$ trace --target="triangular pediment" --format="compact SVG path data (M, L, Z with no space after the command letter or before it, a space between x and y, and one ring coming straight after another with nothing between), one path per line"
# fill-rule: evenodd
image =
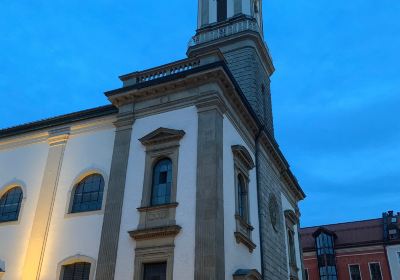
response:
M152 132L141 138L138 140L144 145L152 145L165 142L175 141L179 141L185 134L186 133L182 130L178 130L160 127Z

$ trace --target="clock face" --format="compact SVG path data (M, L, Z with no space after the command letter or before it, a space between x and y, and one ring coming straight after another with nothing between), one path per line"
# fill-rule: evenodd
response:
M278 215L279 211L278 211L279 206L276 198L275 195L271 194L269 200L269 211L271 223L275 231L278 231L278 219L279 219Z

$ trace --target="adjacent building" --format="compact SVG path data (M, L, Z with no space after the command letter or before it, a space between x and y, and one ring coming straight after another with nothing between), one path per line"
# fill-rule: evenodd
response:
M355 280L400 280L400 222L399 224L400 214L394 215L393 210L383 214L382 218L321 226L305 228L300 229L304 260L305 279L314 280L320 279L323 280L346 279Z
M224 280L264 280L302 279L302 262L298 230L300 214L298 204L305 196L278 146L274 134L270 86L270 77L275 70L263 34L261 0L199 0L198 29L188 48L186 59L157 67L120 76L123 87L107 92L110 105L0 130L0 278L10 280L90 280L132 280Z

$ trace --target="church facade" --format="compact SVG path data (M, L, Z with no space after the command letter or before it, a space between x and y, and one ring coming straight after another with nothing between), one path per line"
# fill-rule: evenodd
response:
M305 196L276 141L274 135L270 87L270 77L275 70L266 44L263 39L262 4L260 0L199 0L198 28L189 45L186 59L150 69L121 76L122 87L105 93L110 105L0 130L0 280L58 279L135 280L218 280L303 279L302 258L298 233L300 213L298 204Z

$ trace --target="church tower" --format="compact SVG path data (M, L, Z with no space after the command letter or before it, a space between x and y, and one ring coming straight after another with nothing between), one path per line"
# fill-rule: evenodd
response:
M267 46L263 39L262 0L199 0L198 5L198 28L196 34L189 43L188 56L190 57L209 52L218 49L222 52L230 70L253 109L269 133L274 136L270 86L270 77L273 73L275 69Z

